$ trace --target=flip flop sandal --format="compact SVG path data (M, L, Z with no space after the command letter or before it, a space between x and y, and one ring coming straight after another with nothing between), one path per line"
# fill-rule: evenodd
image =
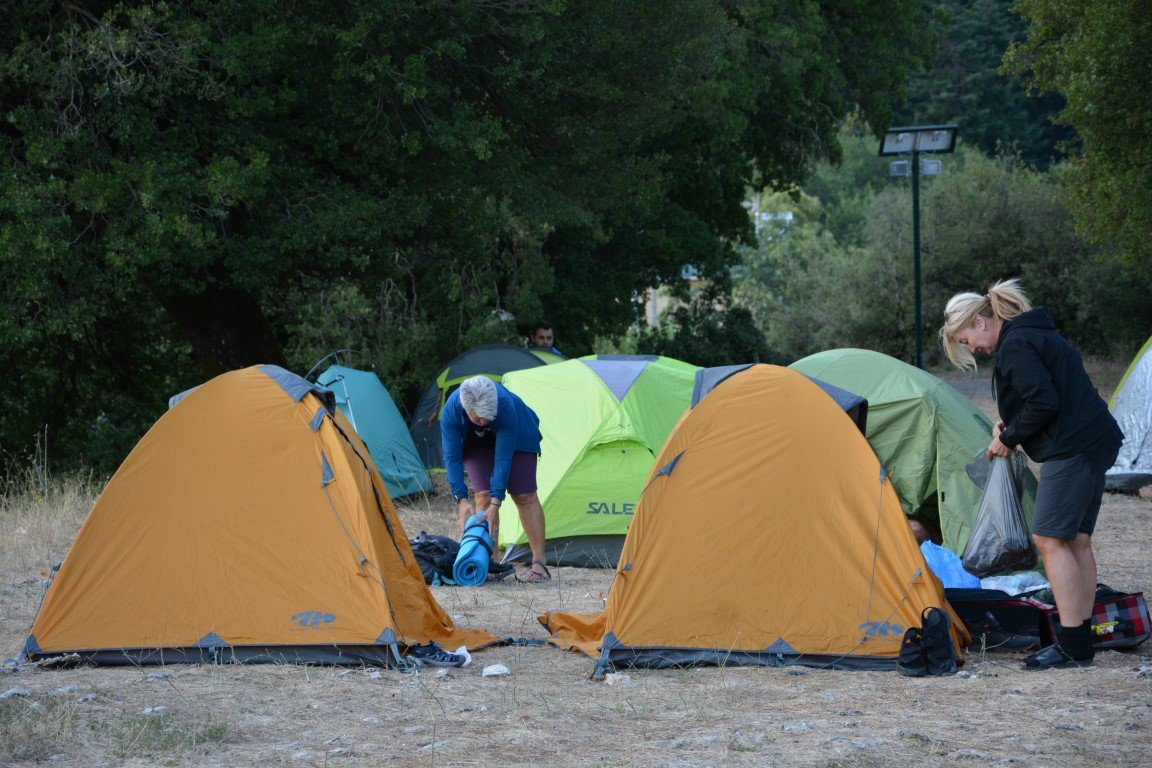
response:
M533 561L532 566L538 565L543 569L543 573L532 570L531 567L522 574L518 574L514 577L518 582L525 583L543 583L551 580L551 576L545 564L540 561Z

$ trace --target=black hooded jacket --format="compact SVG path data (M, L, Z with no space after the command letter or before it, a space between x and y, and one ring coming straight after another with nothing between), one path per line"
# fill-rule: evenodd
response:
M1000 416L1006 427L999 438L1009 449L1020 445L1032 460L1042 462L1086 453L1102 456L1120 445L1123 435L1085 370L1078 352L1056 331L1052 318L1045 308L1037 307L1004 323L999 334L993 374L993 383Z

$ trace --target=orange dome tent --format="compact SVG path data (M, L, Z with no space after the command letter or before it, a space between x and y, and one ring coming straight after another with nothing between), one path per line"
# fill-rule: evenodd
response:
M540 618L559 647L580 650L597 659L598 673L616 666L664 667L698 663L825 666L836 668L894 668L906 628L920 625L923 609L932 606L947 608L941 585L928 569L882 467L852 419L816 383L797 372L777 366L753 365L726 378L689 411L668 439L641 494L603 613L590 615L551 613ZM961 640L960 621L952 614L956 641Z
M104 489L51 582L25 645L25 656L31 660L77 652L88 663L125 664L218 661L278 661L356 665L398 663L405 646L436 641L450 650L465 644L472 649L498 640L486 631L458 629L427 588L384 485L363 443L336 407L331 393L275 366L258 366L226 373L178 398L135 447Z

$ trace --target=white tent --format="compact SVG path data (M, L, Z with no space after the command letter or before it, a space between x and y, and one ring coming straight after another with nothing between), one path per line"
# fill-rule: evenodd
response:
M1108 470L1107 487L1111 490L1134 490L1152 483L1152 338L1149 339L1132 362L1117 386L1109 405L1111 411L1126 436L1115 464Z

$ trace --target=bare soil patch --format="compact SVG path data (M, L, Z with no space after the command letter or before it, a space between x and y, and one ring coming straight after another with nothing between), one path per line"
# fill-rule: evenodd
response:
M607 681L591 681L592 660L551 647L504 646L478 651L470 668L407 674L392 670L275 666L179 666L143 668L42 670L8 668L1 673L0 726L0 765L119 766L544 766L917 766L951 764L1039 766L1147 766L1152 745L1152 642L1134 653L1102 652L1091 669L1026 673L1017 655L970 652L960 675L916 680L893 673L760 668L627 670ZM43 591L42 573L63 557L93 500L93 488L78 484L59 488L42 506L0 507L0 654L14 658L20 651ZM479 588L435 587L433 592L460 625L481 626L503 637L544 639L535 617L548 610L595 611L610 586L611 571L554 567L550 584L493 583ZM1096 538L1101 581L1122 589L1148 591L1152 585L1152 501L1133 496L1107 496ZM444 493L400 508L406 531L452 535L452 504ZM987 377L948 375L951 382L991 414ZM484 678L481 668L503 663L512 675ZM1119 374L1105 371L1099 379L1113 383Z

